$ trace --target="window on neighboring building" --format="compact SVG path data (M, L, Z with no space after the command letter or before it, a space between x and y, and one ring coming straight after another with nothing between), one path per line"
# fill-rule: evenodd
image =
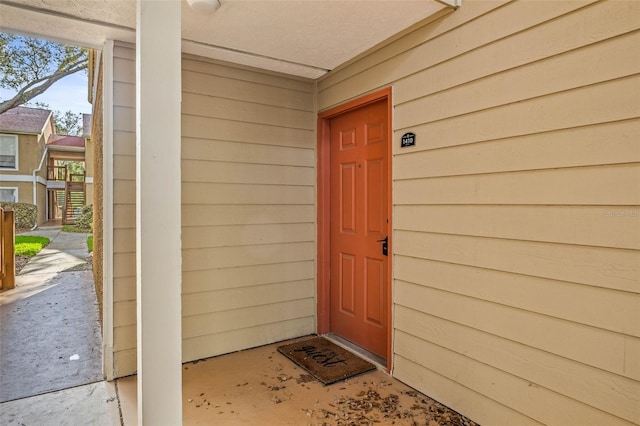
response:
M6 135L2 134L0 137L0 169L11 170L18 170L18 135Z
M0 187L0 202L18 202L18 188L14 187Z

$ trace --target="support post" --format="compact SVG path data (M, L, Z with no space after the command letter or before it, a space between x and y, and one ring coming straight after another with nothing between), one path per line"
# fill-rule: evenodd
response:
M8 210L0 210L0 214L2 215L1 222L2 231L0 237L2 239L1 246L2 253L1 260L3 264L0 273L0 287L4 290L15 288L15 212Z
M137 164L136 175L137 355L138 387L138 425L178 425L182 423L181 313L181 50L181 1L137 0L136 67L136 122L137 126L136 153Z

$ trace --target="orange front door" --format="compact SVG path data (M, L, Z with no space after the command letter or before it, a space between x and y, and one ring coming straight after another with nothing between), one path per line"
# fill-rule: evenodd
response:
M388 314L389 294L389 256L383 251L387 244L384 240L389 237L389 190L387 100L384 99L338 115L330 119L330 316L330 327L331 331L383 358L387 358L389 322Z

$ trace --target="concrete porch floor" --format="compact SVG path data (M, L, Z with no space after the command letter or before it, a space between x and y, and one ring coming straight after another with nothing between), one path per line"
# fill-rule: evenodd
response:
M183 425L419 425L434 426L439 425L474 426L475 423L387 375L381 371L375 371L328 386L324 386L278 352L276 348L284 342L189 363L183 364ZM102 382L6 403L0 405L0 425L42 425L46 424L67 425L88 424L137 426L136 377L132 376L110 383Z
M470 421L391 377L382 371L373 371L326 387L276 350L283 342L262 347L183 365L183 416L185 425L223 424L228 425L336 425L358 424L433 425L437 424L472 425ZM128 386L132 386L133 379L119 381L118 388L124 390ZM122 404L123 418L129 419L129 408Z

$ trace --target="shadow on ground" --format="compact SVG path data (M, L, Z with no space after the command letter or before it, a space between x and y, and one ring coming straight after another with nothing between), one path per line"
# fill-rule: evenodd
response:
M8 401L90 383L102 380L101 332L98 320L98 309L90 265L84 260L88 254L81 246L79 241L87 238L84 234L71 238L60 232L55 234L50 246L30 261L16 278L16 288L0 293L0 402Z

